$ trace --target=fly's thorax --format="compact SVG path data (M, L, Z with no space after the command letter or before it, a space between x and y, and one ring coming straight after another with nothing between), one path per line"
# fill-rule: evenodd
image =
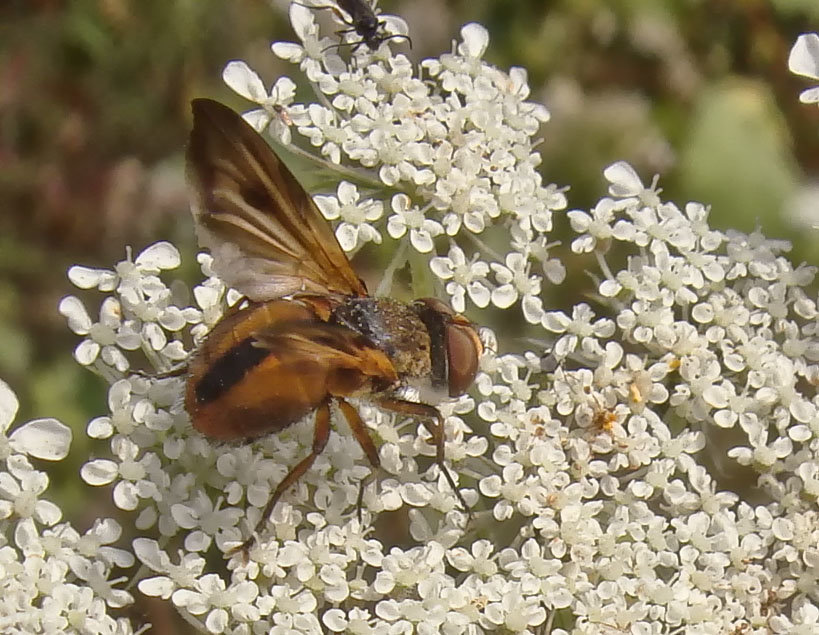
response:
M414 384L431 376L432 369L430 336L424 323L410 305L392 299L362 297L348 299L333 310L331 321L355 331L368 338L375 346L386 354L392 362L398 375L402 382Z

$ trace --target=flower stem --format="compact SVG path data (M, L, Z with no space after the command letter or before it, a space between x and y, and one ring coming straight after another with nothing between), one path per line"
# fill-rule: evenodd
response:
M383 297L389 295L392 287L392 283L396 272L407 263L407 245L408 241L405 236L400 242L390 263L385 270L381 280L374 294L377 297Z
M435 279L429 266L429 260L425 255L410 249L409 260L412 282L412 291L415 298L435 296Z

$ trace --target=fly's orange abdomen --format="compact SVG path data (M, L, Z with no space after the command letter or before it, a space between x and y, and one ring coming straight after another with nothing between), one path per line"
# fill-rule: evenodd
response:
M285 300L275 300L246 308L223 319L208 336L190 362L185 401L185 407L191 416L194 427L208 437L224 440L236 440L256 437L285 428L315 409L326 398L327 368L320 360L306 360L299 356L275 355L256 339L262 334L276 331L285 325L315 322L315 316L308 308L296 302Z

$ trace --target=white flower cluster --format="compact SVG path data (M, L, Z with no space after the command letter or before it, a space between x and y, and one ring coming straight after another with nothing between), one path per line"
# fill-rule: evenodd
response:
M131 594L119 587L125 578L112 578L113 570L132 567L135 560L130 552L108 546L121 538L121 527L112 519L99 520L82 535L68 523L61 522L62 514L60 507L42 497L49 485L48 475L33 466L30 458L58 462L67 456L72 437L70 429L55 419L37 419L10 429L19 405L16 397L6 383L0 380L0 548L0 631L7 633L61 633L127 635L135 632L127 619L108 615L134 602Z
M360 202L356 186L343 180L336 196L316 197L326 218L338 221L336 232L342 247L350 252L369 240L380 244L383 228L392 239L409 241L413 249L425 255L434 250L436 237L451 237L449 255L433 258L433 272L445 282L455 310L464 311L466 298L482 309L490 304L506 309L521 298L528 320L538 323L543 314L540 292L543 276L531 270L538 264L550 282L561 282L565 272L560 262L549 257L549 244L541 238L551 230L553 212L566 207L565 195L555 187L544 187L537 169L541 157L534 151L535 135L550 115L542 105L526 101L529 94L525 70L516 67L508 75L480 60L488 45L488 32L478 24L465 25L456 52L422 62L419 75L404 55L393 55L386 43L373 53L360 46L355 55L355 64L345 64L326 37L320 39L314 11L300 3L291 4L290 17L301 43L275 43L271 49L280 57L300 65L316 93L318 103L294 104L295 84L288 78L279 78L268 93L258 75L240 60L228 64L223 75L226 84L261 107L245 114L247 121L260 131L267 128L279 142L290 143L292 127L335 166L345 158L368 170L349 172L361 182L392 192L385 224L383 204L369 200ZM493 226L503 229L502 244L509 246L508 253L496 259L484 249L467 256L453 238L462 234L482 248L477 236ZM395 30L404 33L407 25L392 17Z
M247 119L288 144L294 129L352 179L391 190L390 215L347 182L318 202L347 250L388 236L425 255L458 310L495 305L509 325L528 321L552 349L499 355L491 331L473 394L440 406L446 421L448 459L473 516L467 517L432 459L435 451L419 421L391 416L361 403L361 413L378 444L383 470L365 491L363 523L355 517L359 484L371 471L343 420L310 470L273 510L247 560L235 554L224 570L213 564L247 535L279 480L312 446L310 419L244 447L216 446L193 431L181 404L182 378L151 378L129 372L138 349L156 370L176 364L219 318L228 301L205 256L200 261L207 280L193 291L196 307L158 274L179 264L174 247L163 242L107 271L73 268L69 276L79 286L109 293L95 323L76 298L60 305L73 331L85 337L74 355L110 379L110 415L90 422L89 436L110 440L111 457L89 460L82 475L91 485L113 484L115 505L135 512L134 554L151 573L137 583L141 593L167 599L188 619L210 633L473 633L488 632L615 633L818 633L819 597L819 310L806 288L814 279L813 267L793 267L783 254L788 245L752 235L712 230L703 205L666 203L624 163L607 169L611 194L589 211L569 211L576 262L558 262L549 256L552 213L566 205L560 188L542 185L533 138L548 113L529 101L524 71L506 74L480 60L489 40L482 26L467 25L454 52L415 68L384 41L377 51L356 48L348 65L319 33L311 9L293 3L290 16L301 43L273 44L274 53L299 65L316 91L318 104L293 104L294 83L280 78L269 93L244 62L231 62L224 73L229 86L260 105ZM600 312L580 301L568 312L545 309L541 283L561 284L568 268L594 264ZM390 543L372 528L379 514L407 508L412 545ZM725 492L716 476L727 464L746 471L747 491ZM504 245L497 257L487 244Z

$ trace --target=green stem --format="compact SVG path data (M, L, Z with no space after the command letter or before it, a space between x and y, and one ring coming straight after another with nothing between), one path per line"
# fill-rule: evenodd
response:
M413 295L417 298L435 296L435 278L429 266L429 260L427 256L411 249L408 258L411 274Z
M382 297L390 295L391 290L394 277L397 271L407 263L407 253L408 237L404 236L400 241L393 258L386 269L378 286L375 292L375 297Z
M291 143L284 147L291 153L307 160L324 168L354 181L359 184L378 190L384 189L384 185L380 180L370 177L370 172L348 167L328 161Z

